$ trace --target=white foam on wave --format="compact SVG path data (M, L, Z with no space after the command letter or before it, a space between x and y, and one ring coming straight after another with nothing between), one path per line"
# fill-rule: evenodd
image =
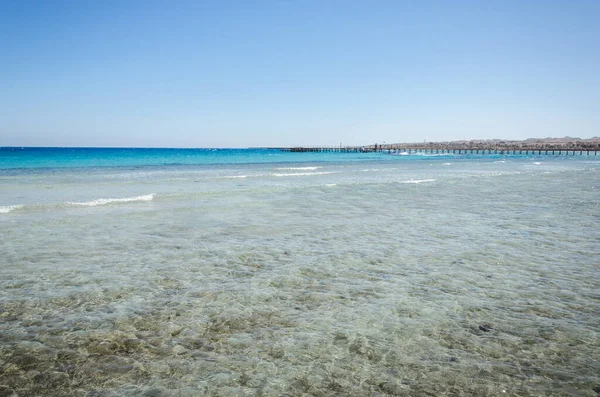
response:
M68 202L68 204L78 206L88 206L92 207L93 206L104 205L112 203L122 203L142 201L150 201L154 199L154 194L150 194L141 196L122 198L106 198L98 199L86 202Z
M250 176L248 175L232 175L228 176L224 176L221 178L228 179L242 179L247 178Z
M413 184L417 184L421 183L432 182L436 181L436 179L430 179L414 180L410 179L412 180L402 181L399 183Z
M306 167L285 167L275 168L278 170L315 170L323 167L313 166L308 166Z
M270 175L278 177L297 176L308 176L323 175L332 174L336 172L300 172L298 173L273 173Z
M532 164L536 165L540 165L542 163L540 162L535 162Z
M8 213L16 209L23 207L23 205L11 205L9 206L0 206L0 213L4 213L2 214Z

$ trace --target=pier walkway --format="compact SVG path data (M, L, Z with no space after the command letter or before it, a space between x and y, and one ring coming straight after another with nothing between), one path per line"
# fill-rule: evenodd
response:
M532 148L514 147L449 147L446 145L440 146L430 145L422 147L416 146L405 146L395 144L393 145L357 146L335 147L298 147L276 148L285 152L328 152L351 153L367 153L414 154L418 153L429 154L474 154L523 155L592 155L597 156L600 151L600 147L559 147L549 146Z

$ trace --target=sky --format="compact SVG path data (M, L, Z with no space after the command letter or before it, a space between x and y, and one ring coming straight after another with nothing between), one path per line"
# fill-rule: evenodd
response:
M60 1L0 0L0 146L217 147L326 146L475 139L519 139L568 136L586 138L600 135L600 0L570 0L408 1L397 0L163 1Z

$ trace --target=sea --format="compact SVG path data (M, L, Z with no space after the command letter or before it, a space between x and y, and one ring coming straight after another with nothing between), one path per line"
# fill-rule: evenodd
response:
M33 148L0 148L0 394L8 396L154 397L235 396L599 396L600 389L600 156L593 152L556 155L519 154L345 153L292 153L271 149L189 149Z

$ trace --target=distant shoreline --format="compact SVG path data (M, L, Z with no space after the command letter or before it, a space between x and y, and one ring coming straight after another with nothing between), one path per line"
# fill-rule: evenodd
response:
M480 140L465 140L451 141L429 142L388 143L367 145L363 147L370 149L412 149L427 150L431 149L468 150L482 150L486 149L503 150L569 150L597 151L600 150L600 137L595 137L587 139L566 137L562 138L545 138L521 140L504 140L500 139Z

